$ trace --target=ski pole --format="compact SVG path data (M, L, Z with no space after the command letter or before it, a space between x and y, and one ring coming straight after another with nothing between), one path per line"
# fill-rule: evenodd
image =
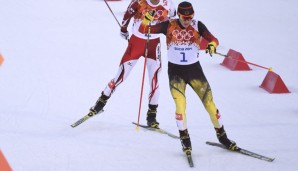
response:
M143 89L144 85L144 81L146 69L147 58L148 54L149 44L149 40L151 28L149 25L148 30L147 37L146 46L144 58L145 58L143 70L142 81L141 90L140 97L139 108L138 115L138 119L137 123L136 130L139 130L139 125L140 115L142 103Z
M120 28L121 28L121 26L118 20L114 14L108 3L107 4L106 0L104 0L107 6L114 17ZM129 39L128 40L129 42Z
M112 14L114 17L119 26L120 28L121 26L119 22L111 9L109 5L106 1L107 0L104 0L104 1Z
M253 65L257 67L258 67L269 70L269 71L273 71L272 67L268 67L270 68L262 66L257 64L255 64L251 62L240 60L224 54L217 52L215 52L215 54L228 58L233 59L231 60L236 60L236 61L248 64Z

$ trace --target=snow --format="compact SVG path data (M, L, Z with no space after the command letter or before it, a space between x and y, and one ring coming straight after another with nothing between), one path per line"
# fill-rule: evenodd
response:
M195 8L196 18L204 22L209 29L220 41L219 52L226 53L230 48L242 53L246 60L267 67L273 67L274 72L279 74L291 92L290 94L271 94L259 87L268 72L264 69L253 66L251 71L232 71L220 65L224 58L216 55L211 58L202 51L201 64L212 88L215 102L221 113L228 136L242 147L276 159L271 163L209 146L205 145L205 141L217 141L214 130L208 115L200 101L190 87L187 88L187 113L188 125L193 147L193 157L195 168L189 168L178 140L153 132L141 129L138 132L130 122L137 121L142 72L144 60L140 59L128 78L115 92L105 108L105 112L92 118L76 128L71 128L70 125L86 114L110 79L116 74L120 60L128 42L120 38L118 24L103 1L95 0L43 0L9 1L1 0L0 11L0 52L6 61L0 66L0 148L14 171L99 170L165 170L252 171L265 171L296 170L298 157L297 135L298 115L298 99L297 62L296 51L298 44L298 13L296 9L298 1L292 0L241 0L191 1ZM161 94L158 112L158 119L161 127L174 134L179 135L175 120L175 106L168 87L166 49L164 36L162 38L163 69L160 82ZM108 2L120 22L129 0L115 2ZM145 123L147 104L148 85L145 84L140 122Z

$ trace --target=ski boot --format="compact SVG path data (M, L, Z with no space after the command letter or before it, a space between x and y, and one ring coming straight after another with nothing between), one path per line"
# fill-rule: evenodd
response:
M236 151L238 148L235 142L229 139L228 138L226 133L224 129L224 126L220 127L222 128L215 128L217 137L220 143L222 144L228 149L232 151Z
M179 129L180 139L181 143L183 152L187 153L191 153L192 150L190 138L188 132L188 130L186 129L182 131L180 130Z
M149 104L149 108L147 114L147 124L149 127L159 129L159 124L156 119L156 117L157 109L158 105L153 105Z
M109 97L105 95L102 93L102 94L96 102L95 106L91 107L90 110L89 114L87 115L95 115L100 111L104 109L102 108L106 105L108 98L109 100Z

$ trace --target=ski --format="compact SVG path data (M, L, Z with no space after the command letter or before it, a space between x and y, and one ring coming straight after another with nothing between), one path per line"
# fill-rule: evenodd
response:
M194 167L192 156L190 151L189 151L185 152L185 153L190 167Z
M270 162L274 161L275 158L272 158L261 155L254 152L249 151L245 149L238 147L235 151L229 150L230 151L234 152L238 152L238 153L246 155L252 157L262 160ZM219 143L213 142L211 142L207 141L206 144L213 146L219 147L224 149L228 150L224 145Z
M80 119L76 122L71 125L72 129L73 128L77 126L84 122L93 116L99 114L103 112L105 110L102 110L100 111L96 114L89 113Z
M153 128L146 125L138 124L134 122L132 122L132 124L137 125L143 128L148 130L157 132L162 134L169 135L167 136L171 137L175 139L179 139L181 138L177 136L164 130L160 128Z

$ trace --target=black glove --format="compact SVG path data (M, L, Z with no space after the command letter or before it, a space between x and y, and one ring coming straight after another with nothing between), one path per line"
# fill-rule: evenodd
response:
M207 46L207 47L205 52L210 54L211 58L213 54L216 53L216 49L217 45L215 42L210 42Z
M128 40L129 38L129 33L126 28L127 27L122 27L120 31L120 35L123 39Z

